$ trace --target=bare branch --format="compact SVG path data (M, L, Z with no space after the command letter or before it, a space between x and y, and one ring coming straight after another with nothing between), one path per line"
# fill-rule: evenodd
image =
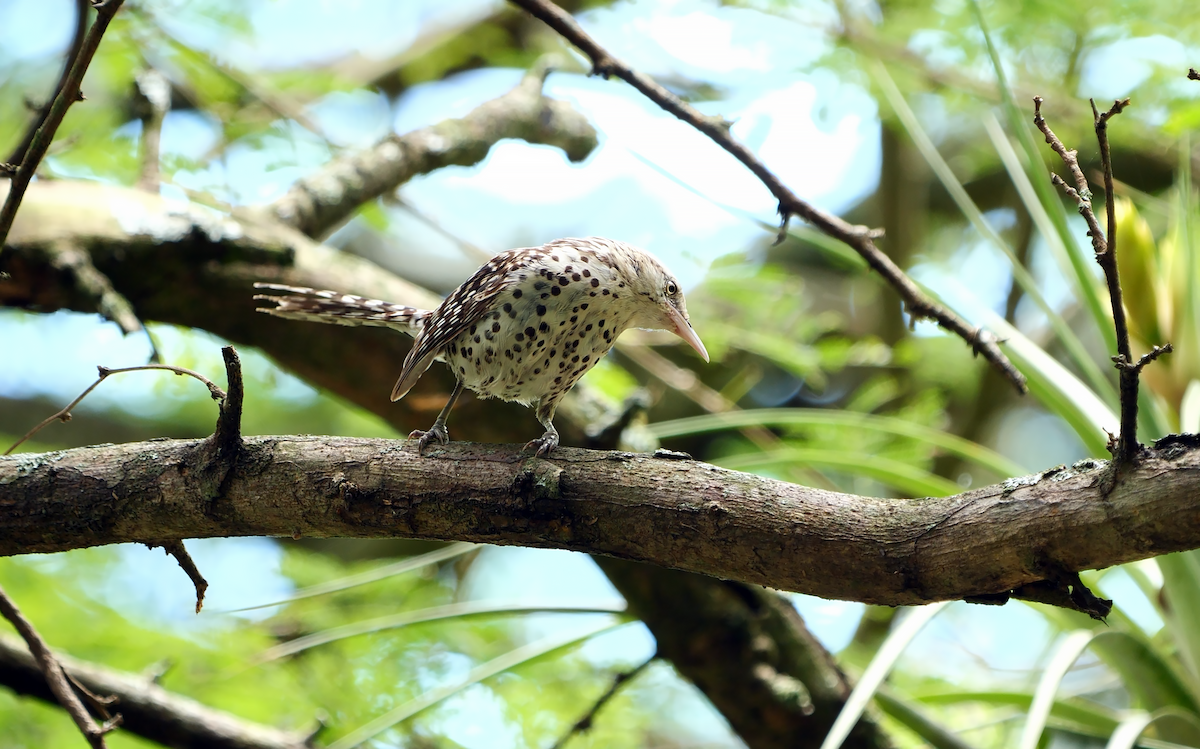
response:
M124 0L106 0L92 6L97 10L97 16L79 48L71 51L76 53L70 65L70 72L65 76L44 120L40 125L11 180L8 193L0 213L0 252L4 245L17 211L32 178L48 149L71 104L82 99L80 84L89 65L111 20L122 4Z
M75 692L62 667L34 627L21 613L13 601L0 588L0 612L14 627L25 641L34 660L55 698L68 713L88 742L95 749L105 749L104 735L122 723L121 714L106 719L102 725L97 725Z
M209 749L307 749L303 734L281 731L272 727L254 723L206 706L162 688L145 676L115 670L96 664L77 660L65 655L58 655L57 659L68 679L89 691L113 695L121 706L124 732L138 735L164 746L186 749L203 746ZM15 692L48 701L54 700L33 658L15 637L0 634L0 683Z
M1114 446L1109 442L1115 459L1113 483L1119 473L1138 459L1141 446L1137 440L1137 430L1139 377L1142 367L1171 350L1171 345L1157 346L1134 364L1117 261L1115 203L1111 156L1107 132L1108 121L1129 106L1129 99L1115 101L1108 111L1102 112L1091 102L1105 185L1107 231L1102 230L1091 204L1092 193L1078 162L1077 151L1067 149L1053 132L1041 113L1042 97L1034 97L1035 123L1045 136L1046 141L1062 160L1076 183L1074 189L1055 174L1051 175L1052 182L1074 199L1088 226L1096 260L1104 272L1112 310L1117 348L1117 354L1112 358L1119 371L1119 382L1121 421L1120 432Z
M504 138L514 138L561 147L573 162L584 159L598 145L595 129L568 103L544 97L540 89L549 69L532 70L514 90L476 108L461 119L449 120L400 136L392 135L373 147L341 157L294 185L285 195L266 208L274 217L311 237L323 236L352 215L361 204L384 194L417 175L450 165L467 165L479 162L495 143Z
M14 172L24 160L30 145L47 118L55 98L65 87L75 62L79 55L88 29L89 12L91 7L89 0L75 0L76 11L74 35L67 51L60 77L51 96L40 109L38 116L29 126L21 142L8 157L6 165L10 173Z
M562 749L573 737L590 729L597 714L615 695L623 685L637 676L654 661L656 657L652 657L632 669L618 673L614 678L608 689L597 699L586 713L553 745L552 749Z
M0 528L0 555L48 552L106 544L158 539L239 536L392 537L446 539L586 551L826 597L895 606L1010 592L1041 580L1057 586L1064 574L1199 547L1200 535L1193 520L1200 508L1200 448L1184 437L1161 442L1129 471L1129 479L1106 493L1107 463L1089 461L954 496L911 500L869 498L818 490L686 460L667 460L645 455L560 448L550 460L523 460L515 446L454 443L419 457L399 441L317 437L246 437L234 466L224 474L207 476L208 440L157 441L0 457L0 506L6 507L6 521Z
M994 337L979 335L979 331L954 313L933 301L886 255L877 248L873 241L879 234L866 226L855 226L800 199L746 147L730 135L730 123L721 118L704 115L647 76L614 57L586 33L569 14L548 0L510 0L541 20L585 53L593 61L592 73L606 78L613 75L623 79L666 111L699 130L739 160L766 186L779 202L782 230L790 216L798 216L828 235L849 245L896 290L908 311L914 318L929 319L967 341L1023 393L1027 391L1024 378L1000 350Z
M188 375L204 383L209 389L214 400L223 401L226 396L225 392L205 376L190 369L170 365L156 364L147 364L138 366L114 369L110 369L102 366L97 367L99 375L98 379L94 382L69 404L58 412L47 418L33 428L5 451L4 455L9 455L19 446L51 423L57 420L65 423L71 419L71 412L77 405L109 376L126 372L150 370L160 370L171 371L178 375Z
M188 552L182 541L177 540L156 544L148 544L149 549L159 545L166 553L174 558L193 584L196 592L196 598L195 613L199 614L202 609L204 599L208 584Z

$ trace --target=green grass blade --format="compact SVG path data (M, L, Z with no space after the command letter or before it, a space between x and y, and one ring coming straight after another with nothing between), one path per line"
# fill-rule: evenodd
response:
M1167 708L1175 708L1194 713L1197 709L1196 699L1191 689L1148 639L1128 631L1112 629L1097 633L1092 642L1092 650L1111 668L1120 675L1125 688L1130 694L1136 706L1150 711Z
M950 602L941 602L911 609L908 613L888 635L858 681L819 749L839 749L861 716L867 705L904 650L920 632Z
M1194 686L1200 679L1200 629L1196 623L1200 621L1200 554L1196 550L1161 556L1155 559L1163 577L1166 603L1164 617L1168 631L1179 650L1181 659L1187 668L1189 677Z
M915 733L936 749L973 749L973 745L965 741L927 715L916 702L903 697L885 685L880 685L875 694L876 703L880 710Z
M1068 423L1094 458L1108 458L1106 431L1114 434L1119 431L1119 422L1115 413L1088 387L1052 357L999 316L989 310L982 310L983 324L1002 340L1005 352L1027 379L1031 394L1045 407Z
M461 556L479 547L479 544L460 542L429 553L413 557L394 563L303 589L286 598L276 601L218 613L235 613L291 603L296 601L342 591L413 571Z
M351 749L465 689L493 676L536 659L575 645L598 634L620 626L622 622L611 622L606 624L589 627L581 632L553 635L515 649L471 669L462 680L429 691L399 706L332 743L325 749Z
M297 638L266 650L254 661L256 665L292 655L314 647L357 636L435 621L478 616L529 613L590 613L623 614L627 607L622 601L605 604L591 604L569 605L558 603L497 603L481 601L450 604L376 618L332 628Z
M956 483L935 475L904 462L877 455L866 457L857 452L816 448L786 448L781 449L730 456L713 461L716 465L736 470L767 467L775 465L831 468L855 475L866 476L914 497L946 496L958 493L962 488Z
M1086 630L1078 630L1069 634L1057 648L1038 683L1018 745L1019 749L1037 749L1055 700L1055 696L1066 674L1094 639L1093 632Z
M1050 326L1068 354L1093 388L1100 394L1110 390L1114 403L1116 393L1080 340L1062 317L1045 299L1036 281L1006 242L987 221L924 130L883 64L876 62L873 73L886 98L925 160L962 213L981 235L1003 253L1008 260L1014 280L1046 317Z
M1087 727L1095 731L1097 735L1110 735L1120 723L1115 712L1090 702L1056 699L1051 706L1050 715L1063 722ZM1011 706L1027 712L1033 702L1033 695L1027 692L1005 691L971 691L969 692L942 692L918 697L918 702L934 705L949 705L973 702L977 702L995 706Z
M979 444L940 430L892 417L873 414L825 409L757 409L719 413L660 422L648 426L649 431L659 439L716 431L730 430L756 426L833 427L876 432L915 439L991 471L1001 477L1019 476L1030 472L1027 468Z
M1049 171L1029 126L1033 115L1026 116L1017 105L1007 81L999 54L994 44L985 18L977 0L971 0L971 6L977 18L996 77L1003 108L1011 130L1015 133L1025 153L1030 170L1037 174L1030 182L1055 231L1043 234L1067 278L1074 281L1077 298L1081 299L1103 338L1106 350L1116 351L1115 333L1110 322L1110 311L1102 298L1093 273L1094 267L1090 254L1085 252L1078 239L1070 230L1062 204L1062 200L1049 180Z
M1148 728L1156 723L1172 722L1187 726L1193 735L1200 735L1200 721L1195 714L1178 708L1164 708L1151 713L1138 710L1123 720L1111 736L1105 749L1134 749L1142 735Z

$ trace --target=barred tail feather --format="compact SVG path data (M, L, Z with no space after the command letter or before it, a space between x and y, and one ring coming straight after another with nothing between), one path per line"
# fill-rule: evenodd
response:
M415 336L422 330L431 311L374 299L325 290L266 283L254 283L255 288L288 293L284 296L263 294L255 295L253 299L274 302L276 307L260 307L257 311L283 318L352 326L377 326L388 327Z

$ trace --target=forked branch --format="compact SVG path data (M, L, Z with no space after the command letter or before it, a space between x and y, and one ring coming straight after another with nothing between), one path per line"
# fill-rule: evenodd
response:
M1047 142L1064 163L1076 185L1072 186L1056 174L1051 173L1051 181L1076 202L1078 211L1086 221L1096 260L1104 272L1110 299L1117 344L1117 354L1112 358L1119 372L1120 432L1110 450L1114 456L1114 477L1137 461L1141 448L1137 436L1139 376L1142 368L1161 355L1172 351L1169 343L1156 347L1136 361L1132 352L1117 262L1116 225L1112 167L1107 128L1109 120L1123 111L1130 104L1129 99L1115 101L1107 111L1099 112L1092 100L1093 123L1098 142L1105 184L1107 232L1102 228L1092 206L1092 193L1078 161L1077 151L1066 147L1051 129L1041 113L1042 97L1034 97L1035 124L1042 132Z

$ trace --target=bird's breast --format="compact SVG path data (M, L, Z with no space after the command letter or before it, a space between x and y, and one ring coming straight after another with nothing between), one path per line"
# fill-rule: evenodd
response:
M478 394L531 405L550 397L557 400L606 354L629 321L629 315L623 315L611 303L611 296L581 274L578 281L571 274L539 272L534 271L496 299L496 305L446 346L442 356L464 385Z

